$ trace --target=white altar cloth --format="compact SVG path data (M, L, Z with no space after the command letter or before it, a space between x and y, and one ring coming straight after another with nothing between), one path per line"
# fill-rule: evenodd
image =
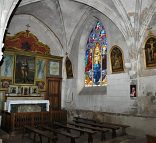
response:
M46 111L49 111L49 100L8 100L6 104L8 112L12 111L11 110L11 105L14 104L40 104L45 103L46 105Z

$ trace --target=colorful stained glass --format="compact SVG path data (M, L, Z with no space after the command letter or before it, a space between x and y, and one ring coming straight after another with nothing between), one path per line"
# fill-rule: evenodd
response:
M103 86L107 85L107 41L106 32L103 25L100 21L97 21L95 25L91 31L89 35L86 47L85 60L85 85L86 87L91 86Z

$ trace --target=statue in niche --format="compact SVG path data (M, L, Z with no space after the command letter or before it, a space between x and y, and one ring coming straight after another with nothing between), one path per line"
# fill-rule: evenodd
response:
M145 55L146 63L146 67L155 67L156 65L156 37L150 36L152 37L148 38L145 44Z
M66 65L66 69L67 79L72 78L73 78L73 75L72 64L69 58L68 57L67 55L65 63Z

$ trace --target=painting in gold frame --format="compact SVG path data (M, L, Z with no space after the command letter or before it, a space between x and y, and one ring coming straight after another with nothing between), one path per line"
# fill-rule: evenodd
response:
M31 86L30 89L30 95L33 96L37 96L38 94L38 87L36 86Z
M12 79L8 78L2 78L1 81L1 89L7 90L10 84L11 86L12 83Z
M61 60L49 60L48 65L48 74L46 75L50 76L61 77L62 75L62 64Z
M45 91L46 87L46 82L41 80L37 80L39 81L36 81L36 86L38 87L38 91Z
M16 96L18 91L18 86L14 85L10 85L8 89L9 96Z
M110 56L111 66L112 73L115 73L124 72L123 61L123 55L122 51L120 47L115 45L116 46L113 46L110 52Z
M30 95L30 86L21 86L21 93L23 96L27 96Z
M146 67L148 68L152 68L156 67L156 36L150 35L150 37L149 35L145 41L144 49L145 51L145 59Z
M36 59L36 79L39 80L45 80L46 78L46 60L38 57Z
M15 74L14 78L15 76L14 83L17 84L34 84L35 72L35 57L31 56L23 55L16 55L15 66L15 73L13 74Z
M12 55L5 53L4 55L3 62L1 66L1 77L10 78L13 76L13 72L14 62L14 55Z

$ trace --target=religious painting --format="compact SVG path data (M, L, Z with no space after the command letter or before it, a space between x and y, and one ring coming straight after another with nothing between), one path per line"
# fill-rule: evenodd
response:
M13 55L5 54L4 53L3 65L2 63L1 70L1 77L4 77L11 78L13 75L14 59L14 56Z
M17 95L18 87L14 85L10 85L8 89L8 91L9 95L14 96L16 96Z
M133 80L130 81L130 97L131 99L135 99L137 96L137 81L133 79Z
M23 86L22 85L21 90L22 95L26 96L30 94L30 87L28 86Z
M38 95L38 87L36 86L31 86L30 89L30 93L33 97L34 96Z
M145 53L146 67L148 68L152 67L156 67L156 37L154 36L150 36L145 43Z
M34 84L35 68L35 57L22 55L16 55L15 70L15 81L14 79L15 84Z
M67 79L73 78L73 73L72 64L69 58L67 56L66 58L65 65L66 63L65 67L66 65L66 71Z
M36 81L36 86L37 86L39 91L44 91L46 86L46 85L45 81Z
M130 86L130 96L131 98L136 97L137 93L136 90L136 86L137 85L133 84L131 85Z
M48 76L56 76L60 77L62 72L61 69L61 61L50 60L48 66Z
M47 60L43 59L39 58L41 59L37 58L36 61L36 79L43 80L46 78L46 61Z
M124 72L123 61L123 55L121 50L120 47L119 47L115 45L116 46L113 46L110 53L111 67L112 73L115 73Z
M9 86L10 85L12 84L12 79L4 79L6 78L3 79L2 77L1 82L1 88L3 89L7 89Z
M22 86L18 86L18 89L17 94L20 95L22 94Z

